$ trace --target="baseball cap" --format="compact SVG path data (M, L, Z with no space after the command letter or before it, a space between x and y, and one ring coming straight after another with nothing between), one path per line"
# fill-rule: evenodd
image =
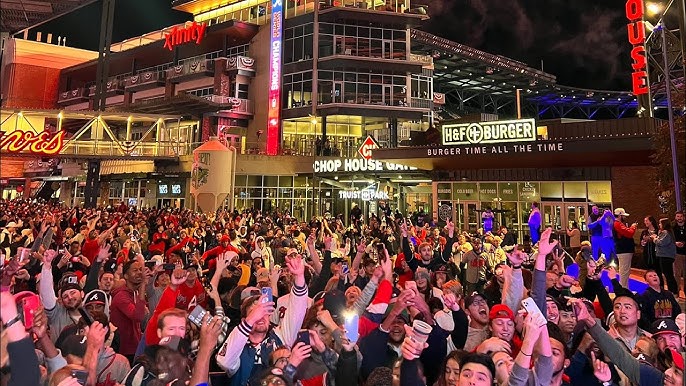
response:
M680 335L679 329L674 320L667 318L662 318L664 319L659 319L653 322L651 326L651 330L653 335L654 336L662 334L668 334L670 333Z
M266 268L261 268L259 269L258 269L256 274L257 280L257 282L269 281L270 279L269 270Z
M82 289L80 285L76 283L69 283L67 282L60 287L60 294L73 289L75 290L82 291Z
M475 302L477 298L479 298L485 302L487 301L485 297L481 294L475 292L470 295L465 297L464 304L465 308L469 307Z
M671 349L667 349L665 352L667 358L671 359L677 369L684 371L684 360L682 354L681 355L678 351Z
M60 348L62 353L64 356L71 355L82 358L84 357L86 350L86 336L80 335L71 335L65 339L62 343Z
M489 318L491 320L501 318L505 318L514 321L514 314L512 310L506 305L502 304L496 304L490 309Z
M617 216L630 216L630 214L628 213L626 213L625 209L620 207L621 208L616 208L614 211L614 215Z
M91 304L106 304L106 295L103 291L99 290L93 290L87 295L85 300L84 301L84 305Z
M255 287L246 287L241 293L241 301L242 301L252 296L256 296L261 295L261 291L259 288Z
M187 356L191 351L191 344L187 339L176 336L168 336L160 339L159 345L166 347L178 352L184 356Z
M221 237L220 242L230 242L230 240L229 236L225 234Z

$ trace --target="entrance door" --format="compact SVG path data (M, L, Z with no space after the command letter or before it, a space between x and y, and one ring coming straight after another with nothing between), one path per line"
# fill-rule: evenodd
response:
M550 227L556 232L564 229L564 221L562 212L563 204L561 203L543 203L542 208L542 230Z
M455 204L455 225L456 229L465 230L472 232L476 232L476 231L480 225L480 215L477 211L479 208L479 203L475 201L461 201Z
M343 82L334 82L333 93L333 103L343 103Z
M393 104L393 96L392 94L393 90L393 86L391 85L383 85L382 92L382 99L385 105L388 106L392 106Z
M571 228L573 222L576 222L579 228L582 233L587 232L587 226L586 222L587 212L587 204L583 203L565 203L565 208L564 212L565 216L565 228Z

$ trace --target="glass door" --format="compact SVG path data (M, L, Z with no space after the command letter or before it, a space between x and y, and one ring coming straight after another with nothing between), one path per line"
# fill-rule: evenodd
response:
M563 222L562 211L563 203L544 203L542 213L542 230L550 227L556 232L562 230L564 225Z
M576 223L582 233L587 232L586 216L587 216L587 203L565 203L565 226L570 229L575 221Z
M479 208L479 203L475 201L460 201L455 203L455 213L456 217L455 222L455 229L464 230L474 233L480 226L480 212L476 212Z

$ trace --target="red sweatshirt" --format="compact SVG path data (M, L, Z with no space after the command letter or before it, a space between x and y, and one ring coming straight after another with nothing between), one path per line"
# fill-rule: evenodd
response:
M144 318L147 312L147 302L143 301L131 290L125 286L113 291L112 303L110 307L110 322L117 327L120 335L120 346L119 353L126 356L135 354L138 345L142 337L141 322Z
M174 291L168 286L164 291L158 304L146 327L145 336L145 341L147 346L159 344L159 338L157 334L157 327L159 315L164 311L175 307L178 291Z

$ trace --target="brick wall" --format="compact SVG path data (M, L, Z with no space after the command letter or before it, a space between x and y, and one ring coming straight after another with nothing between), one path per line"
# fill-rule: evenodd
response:
M665 216L660 209L656 195L654 191L655 183L653 180L655 173L654 167L650 166L639 166L635 167L613 167L611 171L612 179L612 199L614 208L621 207L625 209L627 213L631 214L629 222L637 221L641 227L644 216L652 215L658 219Z

